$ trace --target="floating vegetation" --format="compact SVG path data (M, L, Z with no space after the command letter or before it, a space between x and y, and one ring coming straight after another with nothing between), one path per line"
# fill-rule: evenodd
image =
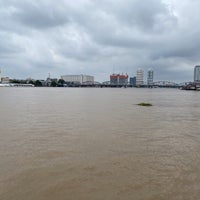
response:
M154 106L150 103L147 103L143 102L136 105L143 106Z

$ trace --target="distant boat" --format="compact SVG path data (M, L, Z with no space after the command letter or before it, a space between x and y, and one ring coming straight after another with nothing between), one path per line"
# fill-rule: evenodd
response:
M197 87L196 90L199 91L200 91L200 87Z

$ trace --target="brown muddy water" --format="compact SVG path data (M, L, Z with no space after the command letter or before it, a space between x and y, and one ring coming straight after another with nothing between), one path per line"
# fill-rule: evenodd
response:
M105 88L0 88L0 200L7 200L195 200L200 199L200 92L186 91L175 89L143 89L129 88L125 89ZM142 107L135 105L141 102L153 103L153 107Z

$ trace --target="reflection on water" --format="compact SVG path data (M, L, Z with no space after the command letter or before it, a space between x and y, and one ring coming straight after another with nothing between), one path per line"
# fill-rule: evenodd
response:
M197 200L200 196L200 116L200 92L182 91L175 89L128 89L72 88L0 88L0 107L0 199L7 200L56 200L66 199L71 200L127 200L131 199L146 200L190 200ZM151 102L154 107L140 107L135 104L141 102Z

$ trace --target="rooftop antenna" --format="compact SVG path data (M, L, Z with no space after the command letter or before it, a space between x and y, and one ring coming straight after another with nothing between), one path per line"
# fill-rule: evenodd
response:
M50 72L49 74L49 80L50 78Z

